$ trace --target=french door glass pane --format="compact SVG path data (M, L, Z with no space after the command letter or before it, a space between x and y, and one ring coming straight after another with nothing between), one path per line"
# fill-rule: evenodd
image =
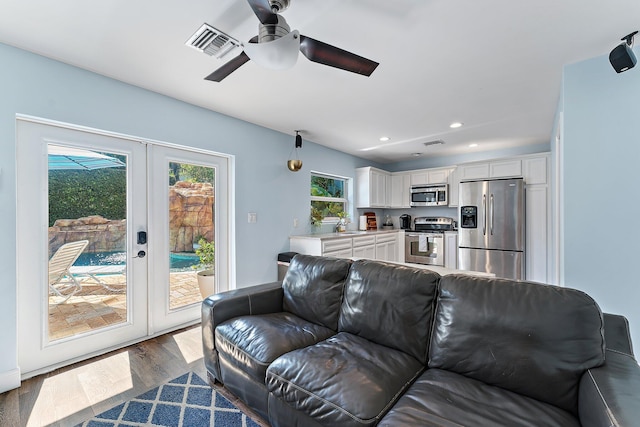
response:
M214 185L215 169L211 167L200 166L186 163L170 162L168 171L169 177L169 283L170 287L169 298L169 306L171 310L192 304L201 302L203 298L214 293L215 283L214 273L215 259L214 243L215 231L214 223L215 203Z
M50 341L61 339L107 327L127 321L126 235L127 221L127 157L122 155L48 144L48 249L49 253L48 270L48 336Z

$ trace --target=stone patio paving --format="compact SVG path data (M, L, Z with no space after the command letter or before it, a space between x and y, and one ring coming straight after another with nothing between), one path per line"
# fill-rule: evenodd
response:
M112 325L126 321L126 311L125 276L121 274L99 276L101 280L114 290L109 290L89 280L82 281L82 290L64 302L64 298L52 295L49 296L49 337L52 341ZM170 308L173 309L187 305L201 302L202 300L197 283L195 271L170 273Z

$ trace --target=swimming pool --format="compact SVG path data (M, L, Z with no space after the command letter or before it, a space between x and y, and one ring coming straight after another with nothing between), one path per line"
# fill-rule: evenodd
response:
M85 253L81 254L74 264L74 266L94 266L117 265L126 265L126 252L120 251L115 251L113 252ZM199 257L192 253L170 253L170 269L190 269L191 266L199 264Z

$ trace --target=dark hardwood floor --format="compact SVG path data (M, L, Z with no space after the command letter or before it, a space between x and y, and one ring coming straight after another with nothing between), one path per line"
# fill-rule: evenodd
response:
M36 427L51 426L73 426L165 382L190 371L197 373L203 379L207 379L202 357L201 328L197 326L183 329L81 362L23 381L20 388L0 394L0 426L32 426ZM262 426L269 425L222 387L215 384L214 388L225 396Z

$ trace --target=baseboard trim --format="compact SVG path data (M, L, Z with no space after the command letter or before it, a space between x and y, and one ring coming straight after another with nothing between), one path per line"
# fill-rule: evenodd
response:
M0 372L0 393L1 393L20 387L21 381L20 376L21 376L19 367L9 371L4 372Z

